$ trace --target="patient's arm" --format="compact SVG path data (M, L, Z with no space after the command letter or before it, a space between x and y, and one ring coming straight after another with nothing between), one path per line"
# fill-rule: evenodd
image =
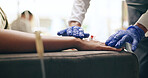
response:
M0 52L34 52L36 51L35 40L35 34L26 33L17 31L9 30L0 30ZM52 51L65 49L70 48L74 48L74 44L76 39L72 37L50 37L42 36L44 47L45 51Z
M0 52L36 52L35 41L35 35L33 34L16 31L10 30L0 30ZM106 46L103 44L99 42L91 41L86 41L72 37L52 37L42 36L42 38L44 46L45 51L51 51L62 50L66 49L75 48L79 50L118 50L119 52L119 49L117 49L110 47Z

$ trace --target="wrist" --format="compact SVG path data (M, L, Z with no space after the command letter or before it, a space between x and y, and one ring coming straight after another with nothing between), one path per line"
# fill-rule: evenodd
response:
M145 32L140 28L136 25L135 26L131 26L127 28L127 31L130 31L129 35L130 33L131 37L133 33L134 34L140 39L144 37L145 36Z
M145 33L148 31L145 26L139 23L136 23L135 25L142 29L144 32Z
M77 26L81 27L81 24L79 22L75 21L70 21L69 26Z
M74 41L74 46L73 44L74 48L79 49L80 45L81 47L82 41L82 40L78 38L75 38Z

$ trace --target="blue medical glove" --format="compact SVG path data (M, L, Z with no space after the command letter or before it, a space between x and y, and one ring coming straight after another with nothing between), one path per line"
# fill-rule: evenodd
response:
M130 26L130 28L129 26L127 30L120 30L116 33L110 36L106 42L105 43L106 45L117 48L121 48L123 45L123 43L124 45L126 41L127 42L131 44L132 44L132 51L135 51L140 40L143 38L145 34L143 30L137 26Z
M88 38L89 37L89 33L84 33L84 31L81 27L77 26L71 26L73 27L69 27L65 29L58 32L57 35L68 36L73 36L77 38L82 38L80 39L84 38Z

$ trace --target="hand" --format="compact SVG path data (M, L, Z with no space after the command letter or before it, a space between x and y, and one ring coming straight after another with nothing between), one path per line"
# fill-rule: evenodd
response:
M93 50L94 51L101 50L108 51L106 50L111 51L120 51L123 49L118 49L108 46L104 45L106 44L98 41L90 40L92 41L82 40L78 41L81 43L77 44L76 45L76 49L81 51L82 49L83 51L86 50L84 51Z
M58 32L57 35L68 36L73 36L77 38L82 38L80 39L84 38L88 38L89 37L89 33L84 33L84 31L81 27L77 26L73 26L68 28L67 28Z
M117 48L121 48L123 45L124 44L126 43L124 42L130 42L128 43L132 44L132 51L135 51L140 40L143 38L145 33L144 32L144 31L137 26L131 26L126 30L120 30L115 34L114 34L108 38L108 39L105 44L109 46Z

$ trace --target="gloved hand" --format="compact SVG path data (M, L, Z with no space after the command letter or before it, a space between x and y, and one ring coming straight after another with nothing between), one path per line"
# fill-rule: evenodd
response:
M129 26L127 30L120 30L116 33L110 36L106 42L105 43L106 45L117 48L121 48L123 45L124 44L126 43L124 42L130 42L128 43L132 44L132 51L135 51L139 42L144 36L145 34L143 30L137 26L130 26L130 28Z
M57 35L68 36L73 36L77 38L82 38L80 39L84 38L88 38L89 37L89 33L84 33L84 31L81 27L77 26L71 26L73 27L69 27L65 29L58 32Z

